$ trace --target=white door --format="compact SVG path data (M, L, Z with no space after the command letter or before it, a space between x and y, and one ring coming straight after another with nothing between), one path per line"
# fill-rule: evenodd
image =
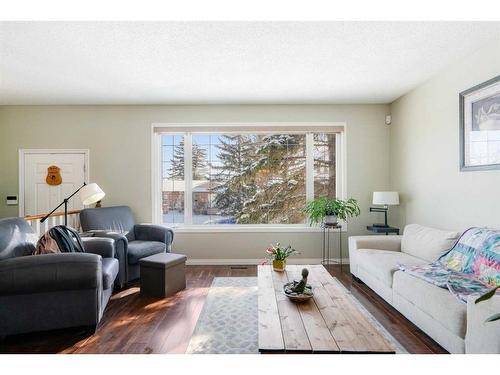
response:
M24 160L20 160L24 164L23 183L20 184L23 188L20 208L25 210L19 214L24 216L29 215L45 214L49 212L81 186L85 180L86 183L88 174L86 163L88 159L86 151L73 151L63 152L55 151L39 152L27 150L23 150L21 154ZM60 173L62 180L59 185L49 185L46 180L49 166L56 166L60 168ZM82 209L83 207L78 193L69 200L68 205L68 211ZM65 209L63 205L57 212L61 212Z

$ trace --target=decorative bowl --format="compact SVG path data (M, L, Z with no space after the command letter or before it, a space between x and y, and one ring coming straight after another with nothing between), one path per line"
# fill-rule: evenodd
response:
M283 288L283 292L291 301L296 302L305 302L314 297L314 294L311 285L307 284L303 293L290 292L289 289L295 286L298 282L294 281L293 281L285 284L284 284Z

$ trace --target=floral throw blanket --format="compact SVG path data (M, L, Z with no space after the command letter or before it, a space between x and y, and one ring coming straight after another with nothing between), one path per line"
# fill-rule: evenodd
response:
M398 265L401 270L442 288L446 288L462 302L466 302L469 295L482 295L495 286L500 286L500 231L486 228L471 228L464 232L452 249L433 263L420 266L412 266Z

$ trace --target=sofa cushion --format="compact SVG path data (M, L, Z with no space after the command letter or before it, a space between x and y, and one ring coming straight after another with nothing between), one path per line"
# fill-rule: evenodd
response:
M426 314L432 319L438 322L445 328L459 337L464 338L466 330L466 305L462 303L446 289L431 284L402 271L398 271L394 273L393 294L397 294Z
M405 253L393 251L370 249L360 249L356 256L358 267L362 268L370 274L370 276L377 279L388 287L391 288L393 284L393 274L399 269L398 264L418 265L426 263L425 261Z
M461 234L458 232L441 230L427 227L416 224L410 224L405 227L401 245L401 251L419 258L432 262L436 260L447 251L451 249Z
M139 261L141 259L148 256L166 251L166 247L165 243L160 242L156 241L144 241L136 240L128 243L128 264L137 264Z
M113 258L102 258L102 263L103 285L104 290L108 289L113 286L114 280L115 280L119 270L119 263L117 259Z

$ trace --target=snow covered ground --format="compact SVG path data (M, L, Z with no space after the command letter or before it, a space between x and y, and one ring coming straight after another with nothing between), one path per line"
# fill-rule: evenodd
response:
M235 224L235 219L231 216L206 215L193 215L193 225L216 224ZM177 224L184 223L184 212L178 211L171 211L167 214L163 214L163 223L168 225L169 224Z

